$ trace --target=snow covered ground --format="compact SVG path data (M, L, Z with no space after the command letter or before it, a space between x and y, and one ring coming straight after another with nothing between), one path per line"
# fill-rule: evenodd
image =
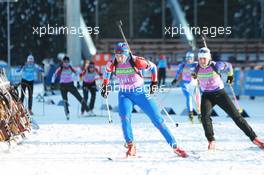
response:
M195 174L264 174L264 150L259 149L249 141L249 140L219 108L215 108L220 117L213 117L215 133L217 141L217 151L207 151L207 144L201 124L197 122L194 125L189 123L186 116L173 115L174 120L180 124L177 128L165 117L174 135L177 139L179 145L183 147L192 155L188 158L182 158L175 156L159 132L152 125L147 117L141 113L133 114L133 127L139 158L109 161L107 157L115 158L125 156L125 151L119 118L116 112L111 112L113 119L113 123L109 125L107 117L90 118L78 117L80 106L70 94L70 107L71 117L70 121L66 121L62 106L45 104L43 114L43 103L34 99L33 110L35 114L34 119L39 123L41 128L37 131L33 131L23 143L9 150L2 149L0 152L0 174L45 175L56 175L60 174L69 175L75 174L80 175L94 174L107 175L113 174L132 175L138 174L142 175ZM242 107L244 107L251 117L247 119L258 135L264 139L264 123L263 110L264 102L263 98L258 98L254 101L248 99L248 97L243 97L240 102ZM185 101L179 89L176 89L155 97L163 106L172 107L178 115L184 108ZM95 113L107 115L106 111L101 111L100 108L104 102L98 92ZM117 104L116 93L111 93L109 102L114 108ZM60 94L56 96L47 96L46 100L53 99L56 104L61 100ZM42 91L42 86L36 86L35 91L35 96Z

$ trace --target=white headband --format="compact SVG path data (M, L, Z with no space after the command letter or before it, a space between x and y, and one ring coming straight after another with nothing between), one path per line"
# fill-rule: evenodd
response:
M211 55L208 51L207 53L198 53L198 59L201 58L206 58L211 59Z

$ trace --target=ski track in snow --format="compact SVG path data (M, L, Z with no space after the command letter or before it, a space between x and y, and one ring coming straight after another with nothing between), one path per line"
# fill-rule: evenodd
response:
M137 174L150 175L191 174L255 174L264 174L264 151L256 147L235 125L231 119L223 116L214 118L213 117L217 150L213 151L207 151L207 144L201 124L197 122L192 125L188 123L187 116L172 116L180 124L177 128L167 120L168 124L177 140L179 145L188 151L191 156L185 159L176 156L158 131L144 114L133 114L132 122L135 140L137 145L137 152L140 157L123 160L119 159L111 161L107 160L107 157L115 158L125 156L125 151L123 138L119 118L117 113L112 113L114 123L108 125L108 119L103 117L97 118L81 118L77 116L77 112L80 108L75 99L70 95L70 101L71 121L66 121L63 112L63 107L52 105L45 105L45 116L42 115L42 104L35 100L33 108L35 113L34 119L39 122L40 130L33 131L23 143L8 150L3 150L3 145L0 154L0 164L1 174L50 175L56 175L61 174L65 175L110 174L134 175ZM250 117L248 121L260 138L264 138L264 117ZM254 109L249 109L259 113L264 103L262 99L255 102ZM98 109L103 101L97 94L97 108L94 112L106 114L106 110L102 112ZM57 103L61 97L59 96L50 96L46 99L52 98ZM184 98L178 94L174 96L182 103L184 103ZM41 87L36 86L35 94L41 91ZM247 100L242 100L241 104L247 104ZM176 99L168 97L172 103ZM110 104L116 104L116 100L112 100ZM250 101L249 105L253 106Z

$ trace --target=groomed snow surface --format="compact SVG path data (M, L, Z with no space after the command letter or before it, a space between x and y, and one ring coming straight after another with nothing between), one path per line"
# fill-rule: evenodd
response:
M213 118L217 147L217 151L207 151L207 142L205 138L202 126L196 120L195 124L190 124L186 116L179 115L184 108L185 100L179 89L174 89L153 97L159 101L163 106L172 107L178 115L172 115L173 119L179 123L179 127L175 127L165 115L167 123L181 147L185 148L187 152L192 155L188 158L181 158L176 156L158 131L151 123L147 116L141 113L133 113L132 124L133 124L134 136L137 146L138 157L126 160L118 159L125 156L125 151L123 138L119 118L117 112L111 112L113 119L113 123L109 125L107 117L79 117L80 106L73 96L69 95L71 117L70 121L66 121L64 114L63 107L49 104L45 104L43 114L43 103L34 98L33 111L35 113L34 118L40 125L40 129L29 134L27 139L23 143L8 150L2 144L0 154L0 175L18 174L23 175L85 175L89 174L112 175L147 175L192 174L206 174L210 175L215 174L248 174L264 174L264 151L256 147L235 125L231 119L227 117L221 109L215 108L217 112L220 116ZM263 98L256 98L256 100L249 100L248 97L242 97L240 104L244 107L251 117L246 120L248 121L260 138L264 138L264 121L263 110L264 102ZM100 114L107 115L106 111L100 110L101 105L106 103L97 93L95 113ZM112 93L109 98L109 102L113 108L117 103L116 93ZM57 103L62 99L58 91L58 95L45 97L46 102L51 99ZM42 86L38 85L34 89L35 96L42 91ZM114 161L107 160L107 157L112 157Z

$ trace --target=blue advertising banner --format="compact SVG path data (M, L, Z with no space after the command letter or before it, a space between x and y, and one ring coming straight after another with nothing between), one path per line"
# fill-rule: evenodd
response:
M264 70L249 70L245 72L244 89L244 94L250 96L264 96Z
M240 71L239 70L235 70L234 73L234 79L233 86L235 94L236 95L241 95L240 86L240 81L241 83L240 78Z

